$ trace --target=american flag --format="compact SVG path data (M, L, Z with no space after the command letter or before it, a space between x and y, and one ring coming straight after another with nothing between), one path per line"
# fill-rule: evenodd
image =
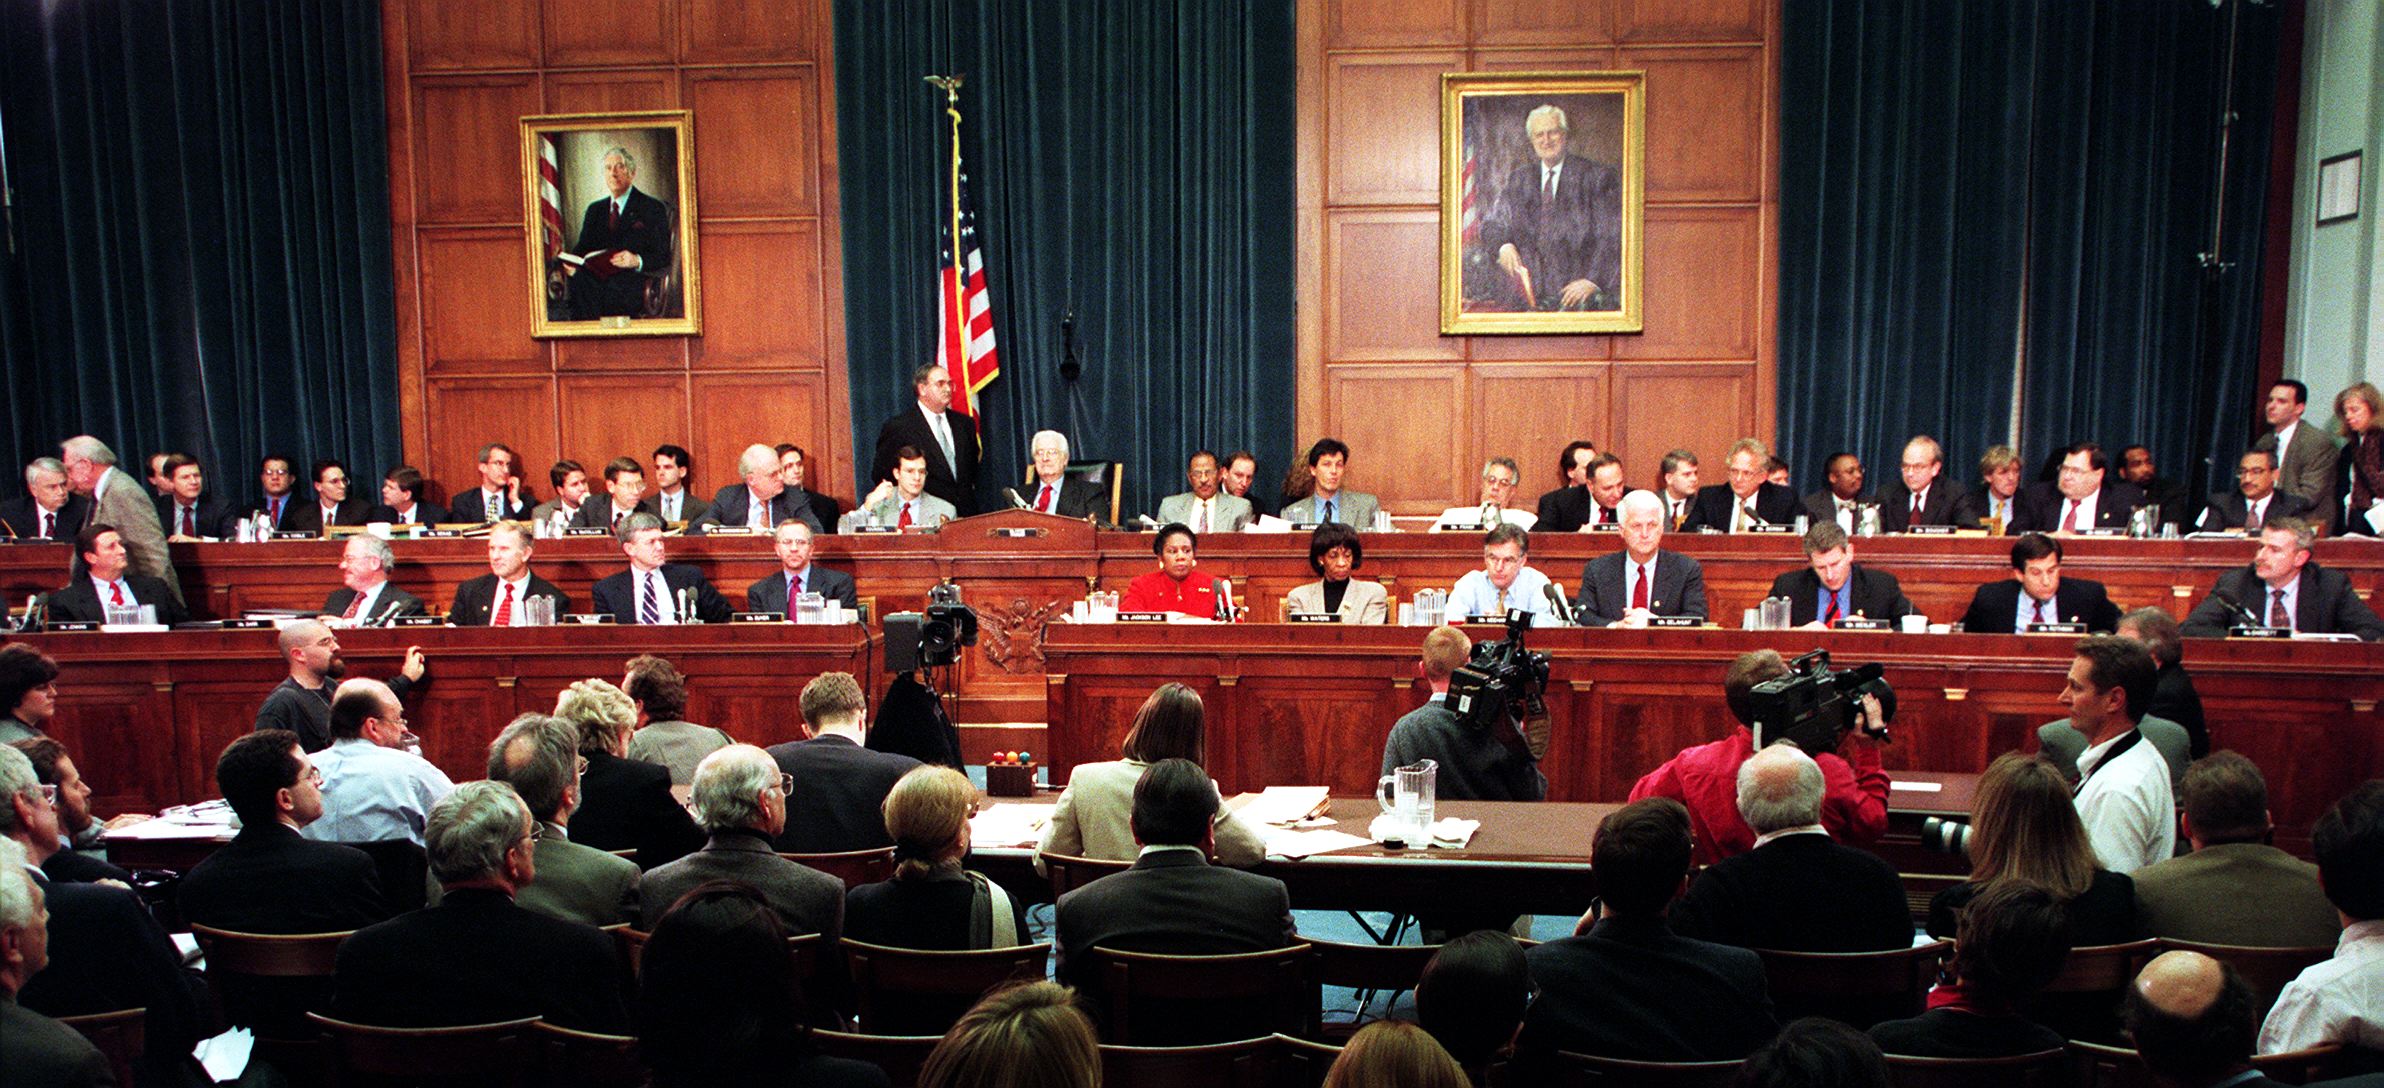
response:
M999 364L990 299L981 257L975 218L968 197L968 183L955 146L953 209L943 228L939 258L939 362L949 372L955 388L952 409L977 419L976 395L999 375ZM953 232L956 223L958 260Z
M547 257L551 261L560 251L563 244L563 223L559 191L559 156L553 136L541 134L539 138L539 195L541 220L544 226L544 244Z
M1481 212L1477 203L1477 187L1476 183L1478 164L1475 148L1469 143L1465 148L1460 178L1461 236L1463 243L1470 245L1478 243L1481 226Z

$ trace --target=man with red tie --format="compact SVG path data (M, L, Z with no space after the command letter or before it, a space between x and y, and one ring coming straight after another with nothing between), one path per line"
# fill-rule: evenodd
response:
M1620 502L1623 550L1593 559L1585 565L1576 596L1576 620L1583 626L1642 628L1655 616L1689 616L1703 618L1708 611L1700 563L1693 557L1660 549L1667 518L1664 500L1652 492L1641 490L1628 493Z
M1070 444L1065 436L1054 430L1041 430L1032 437L1030 451L1035 477L1026 496L1030 508L1043 513L1078 519L1093 518L1105 512L1101 486L1091 481L1067 477L1065 472L1070 456Z
M2015 532L2081 533L2093 529L2124 529L2144 497L2141 490L2123 481L2107 481L2108 460L2099 445L2085 441L2069 447L2062 460L2057 481L2037 483L2021 491L2014 520Z
M185 453L166 454L162 469L171 489L157 502L160 521L169 538L174 540L221 539L234 535L232 514L228 506L205 494L205 475L195 459Z
M295 478L292 458L274 453L260 460L259 475L262 492L262 499L247 512L252 514L261 512L267 515L272 530L292 529L291 517L302 504L294 496Z
M603 469L608 501L584 503L573 517L572 526L584 528L603 528L616 532L629 517L640 512L660 514L653 501L645 496L645 476L643 466L632 457L616 457Z
M813 562L814 534L808 523L788 519L775 530L775 549L783 568L755 582L747 589L746 600L748 611L784 613L791 618L795 613L794 600L804 592L817 593L849 610L857 610L857 588L851 575L817 565Z
M347 540L339 566L344 586L328 595L321 613L325 620L341 626L369 626L397 616L421 615L426 611L424 601L389 582L389 572L394 568L394 554L388 541L368 534L360 534Z
M861 513L870 516L876 525L905 529L934 527L958 515L953 505L940 497L927 493L928 463L926 454L916 447L904 446L897 450L891 479L879 483L863 501Z
M2316 534L2312 523L2299 517L2272 517L2262 528L2253 562L2220 575L2211 593L2183 620L2182 631L2187 636L2224 637L2231 627L2255 620L2261 625L2303 633L2351 633L2370 643L2384 638L2384 621L2359 597L2343 574L2312 561L2310 553Z
M157 622L172 624L186 620L182 604L160 579L127 572L128 554L118 531L103 522L82 529L75 538L75 546L87 567L87 574L49 596L49 610L52 620L108 622L110 610L154 606Z
M63 462L53 457L40 457L28 463L23 474L28 494L0 502L0 534L17 538L43 538L70 543L87 518L87 500L74 492L69 483Z
M1908 441L1901 454L1899 478L1878 491L1882 532L1903 533L1917 525L1950 525L1954 523L1954 507L1963 500L1964 487L1942 477L1943 457L1942 447L1929 435L1915 435Z
M1854 562L1854 544L1834 520L1812 525L1802 539L1807 567L1778 575L1767 595L1789 598L1792 625L1827 629L1850 617L1878 619L1894 624L1913 609L1892 573L1867 569Z
M535 541L525 523L504 520L491 527L487 543L490 573L459 584L448 618L455 626L523 626L529 624L523 608L528 600L544 597L553 601L556 616L570 612L570 599L562 590L529 571Z

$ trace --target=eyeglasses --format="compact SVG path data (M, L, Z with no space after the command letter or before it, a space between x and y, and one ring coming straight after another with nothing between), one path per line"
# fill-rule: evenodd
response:
M306 780L311 785L319 789L325 785L326 780L324 775L319 768L310 768Z
M790 773L782 773L779 777L779 788L782 796L791 796L794 779Z
M55 806L58 800L58 787L53 784L41 784L36 787L45 805Z
M526 840L534 845L543 840L545 834L543 825L533 822L523 839L517 839L516 843Z
M583 776L587 770L590 762L583 756L577 758L575 772L575 776Z

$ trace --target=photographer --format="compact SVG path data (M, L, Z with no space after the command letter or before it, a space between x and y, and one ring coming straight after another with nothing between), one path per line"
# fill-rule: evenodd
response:
M1452 673L1468 662L1472 647L1470 639L1455 626L1434 627L1424 638L1417 671L1433 691L1426 703L1397 720L1385 745L1382 774L1427 758L1437 762L1436 797L1457 800L1535 801L1544 800L1548 782L1526 750L1497 737L1495 730L1514 728L1505 721L1484 729L1468 729L1446 703Z
M1686 749L1636 782L1628 798L1633 801L1652 796L1672 797L1686 805L1693 825L1697 864L1707 865L1752 849L1756 836L1737 808L1738 768L1753 754L1754 688L1763 682L1791 674L1788 665L1775 650L1746 653L1732 662L1724 678L1725 701L1741 726L1724 739ZM1823 772L1825 787L1819 822L1835 841L1867 849L1885 833L1889 778L1881 768L1876 745L1865 730L1882 721L1877 702L1866 695L1861 703L1865 728L1840 731L1834 751L1811 753Z

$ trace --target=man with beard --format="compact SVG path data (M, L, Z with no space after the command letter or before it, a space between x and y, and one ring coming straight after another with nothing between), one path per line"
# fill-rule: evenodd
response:
M306 753L321 751L332 743L329 724L334 683L347 671L336 636L327 625L315 620L300 620L281 629L278 646L289 665L289 677L271 691L258 712L255 729L285 729L297 734ZM389 678L388 687L400 700L425 676L426 662L420 646L409 646L400 676Z

